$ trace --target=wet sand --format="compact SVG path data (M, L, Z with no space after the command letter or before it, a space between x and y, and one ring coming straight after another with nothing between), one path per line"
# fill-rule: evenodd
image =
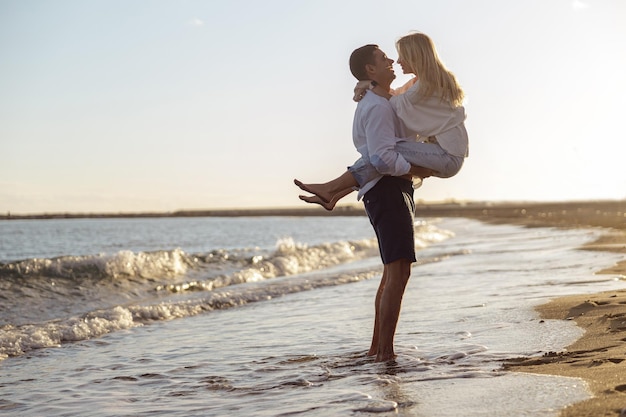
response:
M601 227L607 232L596 241L580 249L610 251L624 254L624 260L597 273L611 274L624 280L624 290L596 294L563 297L541 306L537 309L544 319L573 320L585 331L583 336L563 352L547 352L543 357L517 360L506 364L505 368L513 371L574 377L586 380L593 395L590 399L568 407L561 412L562 417L600 416L613 416L626 417L626 201L586 201L588 202L475 204L457 205L418 205L416 217L466 217L492 223L518 224L529 227Z
M465 217L492 223L518 224L530 227L600 227L607 231L602 237L580 250L592 250L612 251L624 254L624 260L615 265L607 265L607 269L597 272L611 274L624 280L624 290L589 295L571 296L556 299L538 308L539 313L546 319L573 320L586 331L582 337L562 352L546 352L542 357L524 358L508 362L504 368L513 371L557 375L581 378L587 381L594 397L563 409L561 416L626 416L626 200L549 203L477 203L417 204L416 217ZM0 219L103 217L178 217L201 216L263 216L272 215L311 216L338 215L342 216L365 215L361 206L342 206L330 213L319 207L243 210L210 210L180 211L171 213L115 214L53 214L18 216L0 215Z
M588 384L594 396L587 400L568 407L562 411L561 416L618 416L626 414L626 289L598 294L563 297L541 306L537 309L545 319L575 320L578 325L585 330L584 336L571 345L563 352L547 352L541 357L511 361L504 368L515 371L583 378Z
M587 295L570 296L556 299L537 308L544 319L574 320L586 333L563 352L547 352L541 357L516 360L506 364L505 368L515 371L576 377L586 380L593 394L592 398L568 407L561 412L561 416L573 417L584 416L626 416L626 281L623 290ZM598 272L614 275L626 280L626 216L623 203L612 203L604 205L597 203L577 207L568 204L538 207L528 209L520 208L510 210L493 209L481 215L483 221L515 223L531 226L548 226L569 227L598 226L606 228L606 234L593 243L585 246L581 250L606 250L625 254L625 260Z

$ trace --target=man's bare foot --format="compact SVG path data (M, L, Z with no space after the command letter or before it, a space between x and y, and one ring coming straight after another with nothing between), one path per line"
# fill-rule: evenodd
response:
M366 356L377 356L377 349L372 348L367 352Z
M298 180L294 178L294 184L304 191L313 194L321 199L324 203L330 203L333 196L331 195L323 189L323 184L305 184Z
M330 211L334 210L335 202L324 202L320 197L316 195L312 196L308 196L300 195L299 198L303 201L304 201L308 203L312 203L321 205L322 207L329 211Z
M390 353L386 354L378 353L376 357L376 358L375 362L387 362L392 361L396 359L396 355L394 353Z

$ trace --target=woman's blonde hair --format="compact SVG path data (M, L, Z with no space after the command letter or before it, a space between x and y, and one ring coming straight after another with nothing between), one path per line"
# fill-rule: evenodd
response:
M428 98L434 96L439 96L442 100L450 102L455 107L462 105L464 97L464 92L458 83L453 73L449 71L441 61L436 50L434 43L427 35L417 32L401 37L396 43L396 48L401 59L413 70L419 81L419 88L418 92L419 99Z

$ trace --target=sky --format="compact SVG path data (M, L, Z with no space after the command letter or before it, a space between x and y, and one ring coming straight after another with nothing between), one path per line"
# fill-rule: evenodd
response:
M348 70L348 58L353 49L372 42L396 60L395 40L413 30L431 36L442 59L466 90L466 124L470 137L470 154L461 172L451 179L429 178L414 196L420 201L552 201L626 198L626 134L624 130L626 84L626 2L622 0L440 0L436 1L407 0L300 0L0 0L0 213L173 211L192 209L278 207L302 207L293 178L317 183L336 177L359 157L352 144L353 92L355 81ZM396 87L409 79L396 64ZM356 204L355 192L343 202Z

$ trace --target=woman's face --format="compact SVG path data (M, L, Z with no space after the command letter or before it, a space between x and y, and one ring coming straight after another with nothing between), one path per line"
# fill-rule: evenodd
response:
M404 74L415 74L415 72L408 63L408 62L405 61L401 55L398 56L397 62L401 67L403 71Z

